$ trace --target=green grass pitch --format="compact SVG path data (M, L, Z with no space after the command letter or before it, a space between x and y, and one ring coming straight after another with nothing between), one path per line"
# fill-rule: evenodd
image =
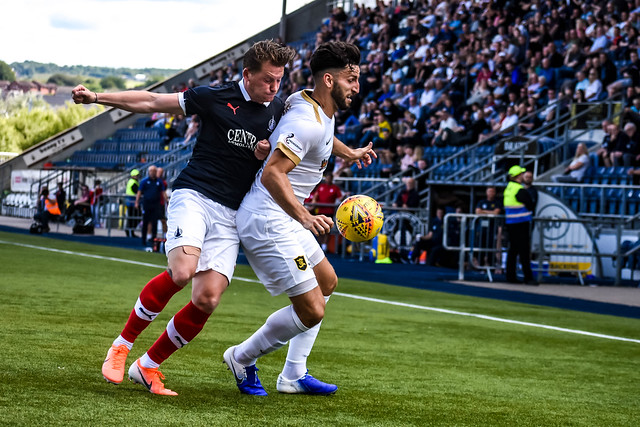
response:
M259 359L260 377L269 395L263 398L241 395L222 361L222 351L250 335L272 311L287 304L286 297L271 298L259 283L235 279L200 336L161 365L166 385L180 394L176 397L156 396L127 380L117 386L105 382L99 370L108 347L120 331L143 285L166 263L163 255L57 240L44 237L0 232L0 425L239 426L431 426L640 426L640 320L628 319L343 279L327 308L326 318L308 364L313 376L340 385L336 395L325 397L282 395L275 390L275 381L284 361L286 348ZM126 364L143 354L164 329L168 320L189 298L190 288L176 295L164 311L138 339ZM637 340L628 342L419 308L432 307ZM256 280L250 268L239 264L235 277ZM350 294L406 304L401 305L351 298ZM126 263L119 260L138 261L149 266Z

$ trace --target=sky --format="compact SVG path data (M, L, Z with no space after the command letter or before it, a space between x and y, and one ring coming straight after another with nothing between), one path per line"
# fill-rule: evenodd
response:
M60 65L77 65L110 67L186 69L203 61L280 21L283 1L265 0L16 0L4 5L0 30L0 60L9 63L29 60ZM310 0L287 0L287 14L310 2Z

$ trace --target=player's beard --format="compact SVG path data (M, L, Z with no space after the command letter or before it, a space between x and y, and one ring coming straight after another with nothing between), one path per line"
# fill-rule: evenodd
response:
M346 96L344 94L340 89L339 86L335 85L331 90L331 95L334 101L340 110L345 110L349 108L350 107L350 103Z

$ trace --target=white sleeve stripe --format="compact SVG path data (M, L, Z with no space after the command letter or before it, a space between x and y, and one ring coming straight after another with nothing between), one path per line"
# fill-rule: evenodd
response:
M185 116L187 115L186 110L184 96L184 92L179 92L178 95L178 99L180 106L182 109Z

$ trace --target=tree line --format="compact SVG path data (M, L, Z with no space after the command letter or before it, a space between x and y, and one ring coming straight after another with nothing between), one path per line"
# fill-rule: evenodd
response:
M20 152L68 128L73 126L102 111L104 107L96 105L88 108L68 102L64 107L52 108L43 99L41 94L29 94L7 98L0 95L0 151ZM12 81L21 80L32 80L35 75L48 75L47 83L52 83L61 86L74 86L81 83L94 92L126 89L126 79L139 74L146 74L147 80L141 84L140 89L162 80L170 75L175 74L176 70L148 68L144 69L114 68L86 66L58 66L54 64L44 64L31 61L8 64L0 59L0 80Z
M77 65L67 66L61 66L51 63L41 63L33 61L25 61L20 63L16 62L9 64L18 78L28 80L34 76L43 74L50 75L58 74L76 76L92 77L99 79L111 76L120 76L126 78L132 78L138 74L166 76L174 74L181 70L171 69L149 68L136 69L132 68L115 68L92 66Z

